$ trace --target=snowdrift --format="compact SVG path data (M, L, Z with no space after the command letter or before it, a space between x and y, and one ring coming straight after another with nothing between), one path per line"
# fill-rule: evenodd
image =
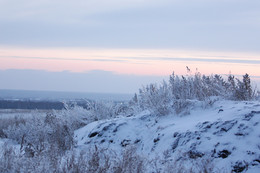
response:
M95 146L112 150L119 153L128 147L135 147L138 154L146 158L158 160L159 169L164 170L165 163L170 163L179 164L188 169L193 166L193 162L200 163L205 162L212 165L212 172L260 172L260 101L216 101L212 107L202 109L201 107L193 108L188 115L183 116L172 114L165 116L158 116L148 111L144 111L136 115L129 117L120 117L109 120L96 121L74 132L74 136L76 143L76 147L80 150L84 150L91 146ZM150 172L156 172L151 168Z

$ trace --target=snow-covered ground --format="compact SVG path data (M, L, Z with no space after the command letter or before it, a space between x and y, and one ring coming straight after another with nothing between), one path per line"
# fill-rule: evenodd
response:
M129 146L134 146L137 150L138 154L150 159L162 158L166 161L174 160L183 162L184 166L189 167L189 162L195 160L209 160L214 166L215 172L229 172L233 170L235 172L260 172L260 101L216 101L212 107L204 108L198 107L191 110L189 115L171 115L159 117L150 113L149 111L145 111L134 116L128 117L119 117L114 119L98 121L91 123L75 132L76 146L78 150L83 150L87 148L91 145L95 145L102 148L109 148L119 153Z
M45 116L46 114L47 113L53 111L51 110L37 110L21 109L0 109L0 118L3 119L7 119L16 117L23 118L31 118L35 116Z

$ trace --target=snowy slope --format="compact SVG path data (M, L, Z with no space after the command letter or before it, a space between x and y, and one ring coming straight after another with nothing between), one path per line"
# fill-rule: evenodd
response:
M159 157L168 160L183 160L209 159L214 165L215 172L229 172L232 170L235 172L260 172L260 102L255 101L251 102L217 101L212 107L203 109L199 107L192 109L189 115L183 116L171 115L160 117L155 115L151 115L149 111L145 111L135 116L129 117L121 117L113 119L94 122L80 129L75 132L75 137L77 144L77 148L81 150L92 145L111 149L117 152L121 151L128 146L135 146L139 154L151 159Z

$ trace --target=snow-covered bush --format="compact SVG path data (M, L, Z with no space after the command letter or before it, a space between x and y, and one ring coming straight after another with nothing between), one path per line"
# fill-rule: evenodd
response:
M180 77L174 74L170 75L169 81L168 83L164 81L161 85L151 84L146 86L139 90L139 94L134 97L130 102L130 105L135 105L135 109L139 109L143 110L147 109L159 116L162 115L166 115L170 113L188 113L191 105L192 107L191 100L195 100L203 102L208 102L212 97L216 97L233 100L249 100L256 99L257 92L252 91L252 88L249 75L245 74L242 81L232 75L229 75L227 81L221 76L216 74L214 75L201 75L198 71L193 75L189 74L189 75Z
M214 163L211 158L205 155L202 157L191 157L190 152L181 152L174 159L166 155L171 153L166 153L163 157L149 158L145 158L140 155L133 146L128 146L121 152L117 152L110 149L99 148L96 146L83 150L79 153L75 150L71 149L63 155L54 154L42 155L36 155L33 157L28 157L19 152L16 147L11 147L7 144L0 146L1 155L0 153L0 172L27 172L36 173L40 172L45 173L53 172L60 173L79 173L83 172L94 173L98 172L101 173L131 173L135 172L140 173L152 172L157 173L188 173L192 172L196 173L207 172L229 172L224 170L216 170Z
M256 94L256 99L260 101L260 91L257 91Z
M58 167L57 172L69 173L74 172L80 173L81 172L95 173L97 172L101 173L110 172L111 167L111 160L112 162L111 155L110 155L103 149L98 149L96 146L94 149L90 149L88 152L84 151L81 151L78 155L77 153L72 151L72 152L67 153L67 155L63 156L63 160L61 163L60 167Z
M145 172L145 159L138 155L133 148L126 149L121 155L117 155L114 151L106 149L102 149L95 146L94 148L90 147L88 151L82 151L79 153L72 149L67 152L63 155L53 154L49 153L48 155L36 155L33 157L28 157L24 155L16 149L7 145L3 145L0 149L1 153L0 156L0 172L29 172L36 173L41 172L45 173L49 172L64 173L79 173L83 172L94 173L98 172L101 173L117 173L126 172L124 173L141 172L139 173Z
M158 88L156 84L151 84L146 87L144 87L141 89L139 90L138 107L139 105L141 109L152 109L155 114L160 115L164 115L170 113L170 106L169 104L171 100L170 98L168 86L165 81L164 83L163 81L163 85L159 87Z
M62 115L72 119L72 121L80 122L84 124L87 124L94 121L113 118L120 115L124 115L127 114L128 110L128 104L126 104L126 102L103 101L88 101L85 106L85 108L81 107L82 106L77 106L77 104L71 105L67 105L66 103L65 108L67 108L61 112L63 113L58 112L57 114L62 114Z
M0 138L5 138L6 136L5 132L4 134L4 129L6 129L10 126L16 125L16 126L20 124L24 124L26 120L24 118L17 116L13 117L15 118L1 118L0 121Z
M89 110L83 108L83 107L75 105L71 105L65 104L65 109L64 109L60 111L55 111L55 110L51 113L56 117L63 120L71 129L75 130L89 123L94 121L95 119L92 112Z
M125 115L125 112L127 108L125 104L109 102L99 102L93 101L88 105L88 109L85 109L79 106L75 105L65 105L65 110L52 111L48 112L45 116L39 116L35 111L34 113L36 114L25 119L17 117L12 118L0 119L1 123L0 128L0 133L2 138L6 138L11 139L15 141L20 145L20 149L23 153L29 157L33 157L37 155L52 153L56 152L59 153L63 153L68 150L73 146L73 134L75 130L87 124L98 120L112 118L116 116L121 114Z
M146 172L147 168L148 167L146 167L148 163L146 159L137 154L136 149L135 147L130 146L125 149L120 157L117 157L117 160L112 164L113 168L112 169L114 173L122 173L120 172L129 173L134 173L132 172L141 173Z
M94 102L92 111L92 115L94 116L96 120L107 119L114 117L115 113L114 110L114 103L112 102L104 102L100 101L98 102Z
M44 117L34 117L26 120L25 123L21 123L17 125L13 125L8 127L8 128L3 130L8 139L14 140L20 145L20 149L23 153L29 157L34 157L35 155L39 155L44 153L53 152L59 152L57 153L63 152L71 148L73 144L73 133L75 129L71 128L64 119L57 117L52 114L48 114Z
M189 100L179 99L178 100L174 100L173 105L172 103L172 107L176 114L180 114L181 113L185 114L189 114L191 106L193 105L193 102Z

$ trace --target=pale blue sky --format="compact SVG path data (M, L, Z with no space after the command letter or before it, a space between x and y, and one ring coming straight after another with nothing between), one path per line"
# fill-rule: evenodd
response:
M117 48L158 48L189 49L227 51L245 51L260 52L259 48L260 42L260 0L254 0L247 1L243 0L140 0L77 0L73 1L69 0L0 0L0 45L34 46L39 47L43 46L50 47L94 47Z
M247 71L254 76L260 76L258 68L260 61L260 0L254 0L247 1L241 0L102 0L0 0L0 80L5 81L0 87L0 89L23 89L72 91L101 92L133 92L142 85L162 79L173 71L182 74L187 64L193 69L199 68L202 72L226 74L230 72L241 75ZM44 74L42 79L49 84L44 87L33 82L41 83L34 74ZM109 76L110 85L105 85L108 81L102 83L100 74ZM93 70L104 71L97 75ZM60 80L51 80L52 75ZM36 79L30 83L30 78ZM73 86L69 82L78 84ZM104 51L109 53L104 55ZM78 76L88 76L83 78Z

